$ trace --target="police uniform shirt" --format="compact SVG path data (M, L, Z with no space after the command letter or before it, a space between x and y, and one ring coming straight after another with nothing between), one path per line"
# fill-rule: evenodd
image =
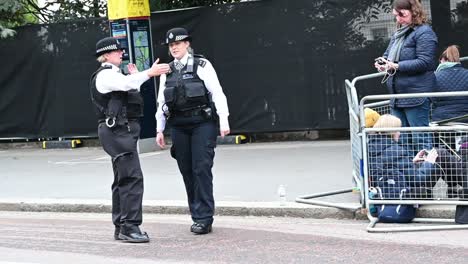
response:
M133 74L127 75L123 75L118 67L110 63L105 62L100 65L103 66L111 66L111 69L102 70L96 77L96 88L100 93L105 94L114 91L127 91L137 89L139 92L141 84L142 84L149 79L147 72L147 70Z
M212 95L212 99L215 104L219 118L220 126L220 131L229 130L229 124L228 120L229 112L226 97L219 82L215 69L209 61L205 59L199 59L206 63L204 66L198 64L197 70L197 74L201 80L203 80L205 85L207 89ZM162 108L165 102L164 92L166 80L166 75L164 74L160 76L160 83L158 97L158 108L156 113L157 127L157 132L163 132L165 128L166 122ZM180 61L175 58L174 63L179 62L186 66L189 56L190 56L188 52Z

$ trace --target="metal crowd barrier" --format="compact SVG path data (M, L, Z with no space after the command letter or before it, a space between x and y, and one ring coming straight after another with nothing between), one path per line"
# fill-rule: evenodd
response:
M366 101L383 100L398 98L439 97L462 96L468 96L468 92L420 93L411 94L366 96L361 99L359 115L360 115L361 139L363 166L362 192L367 210L367 216L370 221L367 231L373 232L412 231L458 229L468 229L468 225L454 225L454 219L425 218L414 218L412 222L441 223L453 223L449 225L441 225L393 227L376 228L379 218L372 216L370 208L381 205L412 205L416 206L423 205L468 205L468 168L467 160L461 157L460 150L457 146L457 139L464 139L468 141L468 126L461 125L418 127L378 128L365 128L364 108L369 106ZM369 153L369 143L374 138L388 135L399 131L400 137L417 136L416 133L430 137L433 145L438 153L438 158L429 168L421 179L415 179L422 164L410 163L415 167L410 167L403 173L407 179L407 183L411 190L403 197L369 198L370 190L376 190L376 176L370 168L381 165L379 160ZM400 142L412 158L422 148L413 141ZM401 159L402 152L390 152L385 155L395 155L386 157L391 163L384 165L394 171L400 166L392 161ZM391 147L380 145L376 147Z
M387 204L395 204L395 200L373 200L369 199L369 186L368 163L366 145L369 132L383 132L381 130L366 129L365 125L364 108L370 108L382 114L390 113L390 109L389 105L390 99L395 98L434 97L461 96L468 96L468 92L423 93L415 94L381 95L366 96L359 101L356 87L356 83L365 80L383 77L386 73L374 73L356 77L351 81L345 79L345 86L349 111L352 166L351 174L353 181L353 187L349 189L339 190L301 196L296 198L296 202L315 205L332 207L356 211L361 208L369 208L370 205ZM372 216L368 210L366 210L370 223L367 229L370 232L411 231L428 230L451 229L461 229L468 228L468 226L448 225L427 227L423 226L402 228L398 227L386 228L375 228L378 219ZM312 199L346 193L359 192L360 196L360 207L348 206L338 203L321 201ZM456 133L468 131L468 127L452 127L399 128L392 131L400 131L403 133L410 133L419 131L434 132ZM468 202L449 199L440 199L436 200L430 199L405 200L403 201L398 200L397 204L448 204L455 205L468 204ZM454 219L439 219L415 218L412 222L430 222L435 223L448 222L453 223ZM460 61L468 61L468 57L463 57ZM384 131L385 132L391 132L392 128Z

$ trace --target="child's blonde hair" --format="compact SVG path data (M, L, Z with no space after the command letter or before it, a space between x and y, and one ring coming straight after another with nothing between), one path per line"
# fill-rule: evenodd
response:
M388 128L401 127L402 125L402 124L401 120L397 117L389 114L387 114L380 116L380 117L374 125L373 127L376 128Z

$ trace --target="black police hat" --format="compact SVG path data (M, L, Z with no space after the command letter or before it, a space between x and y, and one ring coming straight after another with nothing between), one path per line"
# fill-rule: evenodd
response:
M165 44L167 45L174 42L181 41L191 41L192 39L187 30L183 28L171 28L166 34L166 40Z
M122 50L121 46L118 40L112 37L107 37L100 40L96 43L96 57L98 57L108 52L114 51L117 50Z

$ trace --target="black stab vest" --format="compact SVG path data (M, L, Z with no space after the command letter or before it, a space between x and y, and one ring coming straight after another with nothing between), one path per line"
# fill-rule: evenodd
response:
M101 66L93 74L90 82L91 98L99 121L102 121L109 117L116 117L117 120L121 121L117 123L125 123L128 119L135 120L143 116L143 99L139 91L116 91L104 94L99 92L96 87L96 80L97 74L103 70L113 68L110 66Z
M169 64L171 68L171 73L167 74L164 93L165 101L170 113L184 112L208 106L210 103L210 98L209 93L204 83L197 74L198 65L204 65L204 61L200 60L200 56L195 55L194 57L189 57L187 64L180 71L176 69L173 61Z

